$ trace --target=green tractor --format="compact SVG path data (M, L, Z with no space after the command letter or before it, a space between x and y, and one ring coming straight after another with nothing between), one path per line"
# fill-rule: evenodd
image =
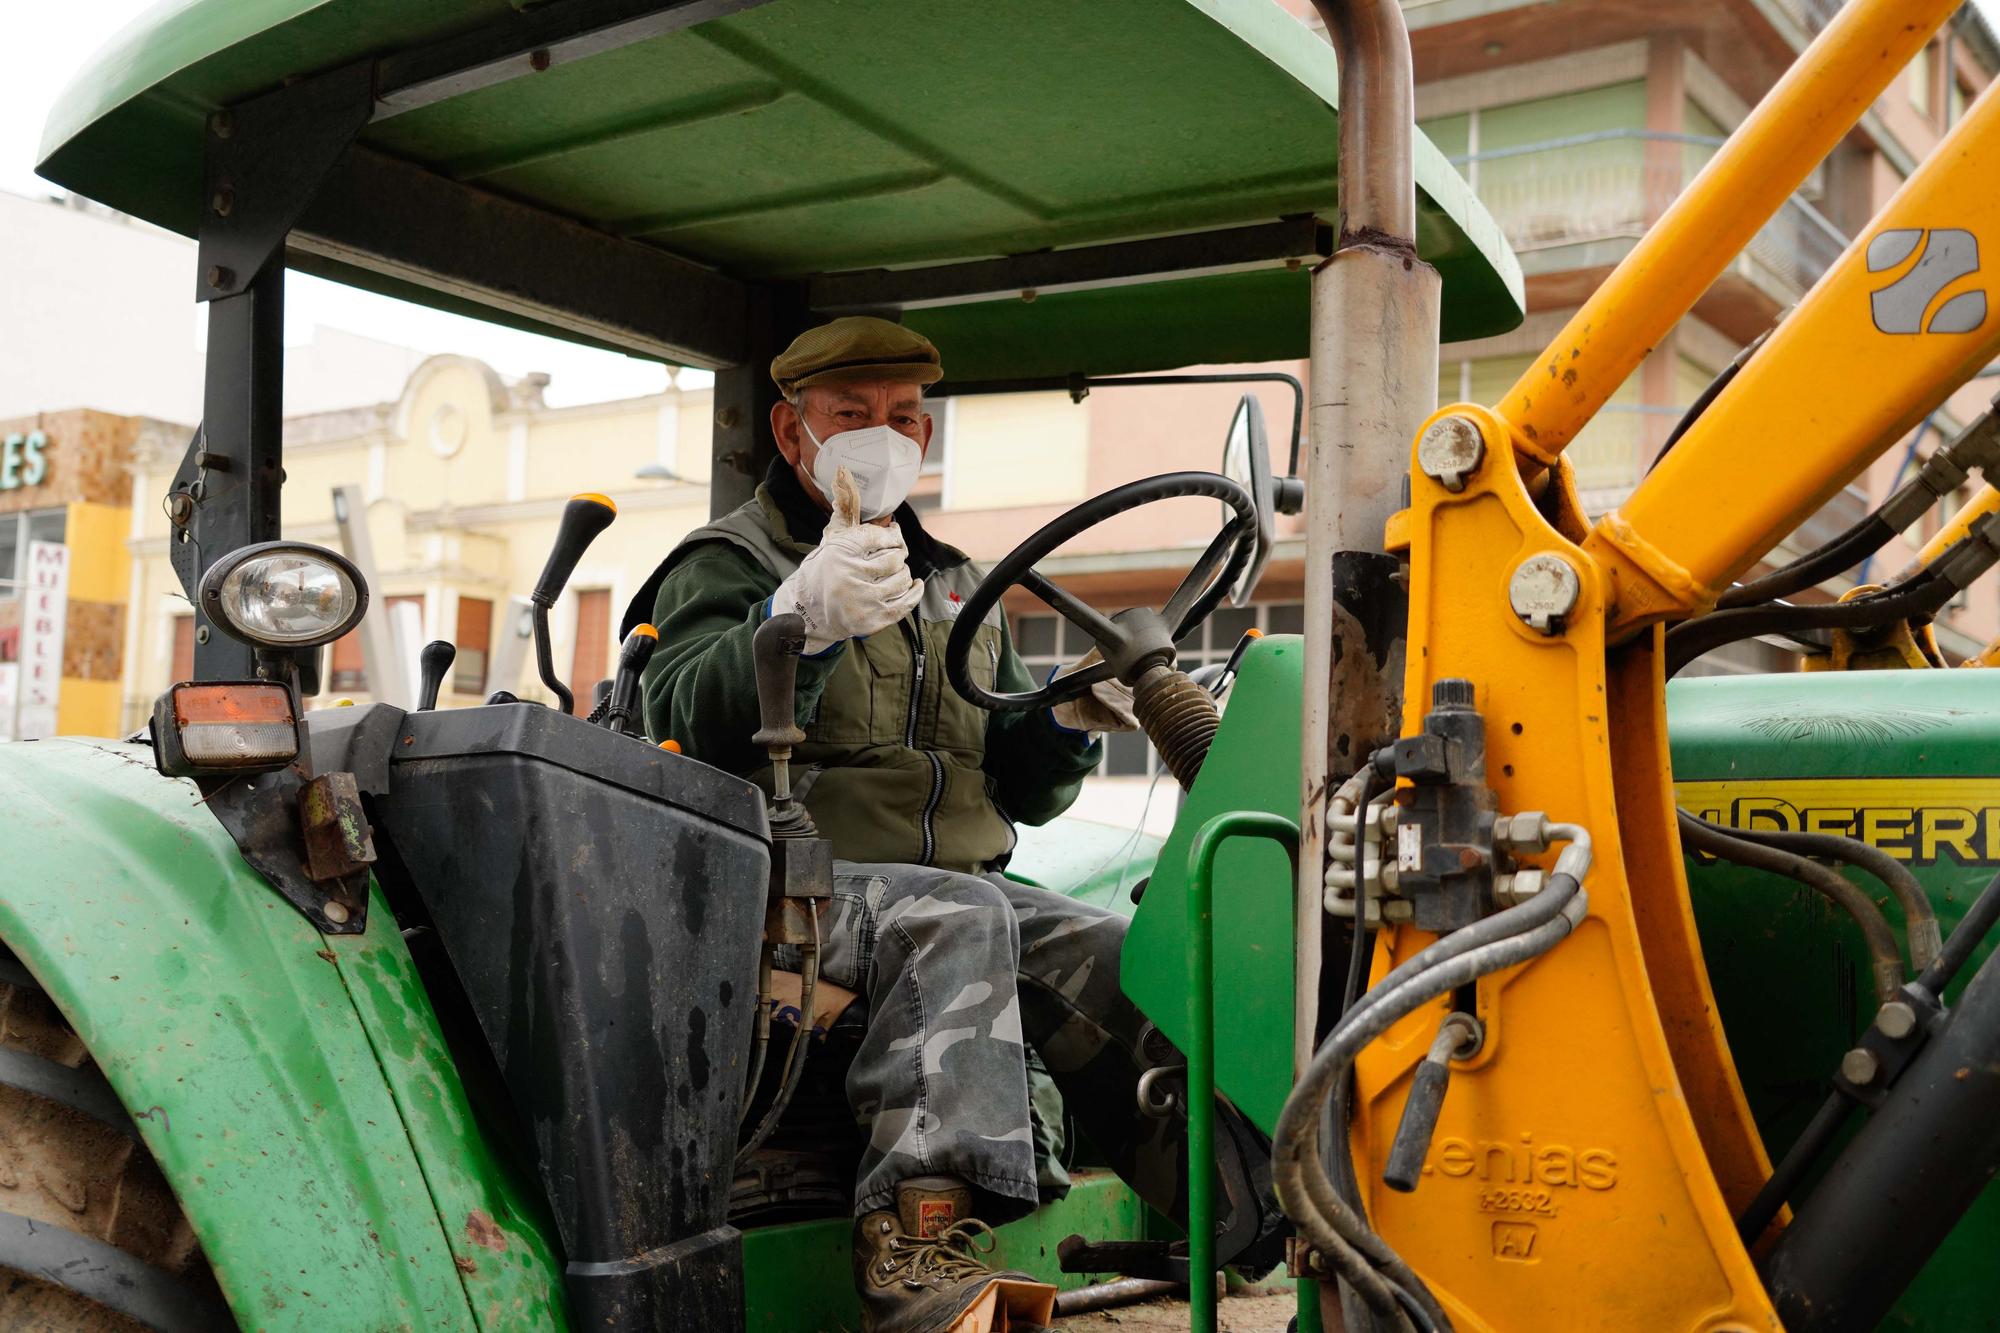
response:
M1408 72L1399 26L1342 54L1267 0L1028 0L915 8L897 0L185 1L149 13L79 75L50 118L41 171L66 188L199 239L195 297L209 305L205 419L168 491L176 566L198 618L194 678L163 695L145 734L0 747L0 790L15 822L0 909L0 1259L10 1326L782 1330L854 1327L846 1232L854 1130L840 1091L841 1052L866 1014L769 1018L765 946L808 928L825 845L785 836L786 796L652 745L628 720L643 644L633 644L598 720L498 695L481 708L315 708L322 646L360 621L369 595L351 564L282 534L281 313L287 269L717 373L713 509L746 499L770 455L768 361L799 329L842 312L892 313L944 348L951 394L1070 387L1188 366L1313 358L1313 454L1342 415L1320 380L1357 356L1326 331L1351 314L1322 277L1336 253L1383 240L1340 227L1346 195L1400 180L1415 220L1395 268L1436 276L1409 308L1410 397L1435 403L1435 342L1503 332L1522 318L1521 273L1494 223L1408 117L1335 113ZM1307 634L1249 641L1222 676L1192 684L1228 711L1153 737L1186 792L1172 835L1109 886L1072 839L1030 839L1007 873L1133 911L1123 986L1189 1060L1161 1115L1188 1115L1199 1162L1214 1087L1272 1134L1291 1090L1304 991L1337 990L1353 931L1294 894L1304 701L1326 692ZM1922 769L1923 798L1850 792L1855 829L1892 804L1937 918L1954 922L2000 856L1992 841L1987 672L1932 673L1914 710L1887 673L1702 681L1677 688L1676 772L1698 814L1783 825L1839 781ZM1760 1126L1774 1147L1800 1135L1833 1067L1869 1021L1870 952L1856 928L1751 872L1698 864L1694 892L1718 999ZM1183 1239L1079 1146L1038 1213L1001 1229L999 1261L1075 1291L1118 1273L1192 1286L1199 1327L1209 1274L1239 1252L1201 1199ZM1275 510L1300 498L1249 411L1232 427L1229 474L1199 483L1230 510L1164 623L1179 634L1262 567ZM1991 1307L1977 1251L2000 1223L1982 1204L1903 1300L1912 1326L1963 1328ZM574 500L535 596L541 676L560 697L545 617L607 510ZM996 566L983 595L1035 580L1034 562L1109 511L1091 500ZM781 762L791 724L783 635L771 636L762 744ZM1301 1327L1320 1327L1319 1270L1301 1261ZM1126 487L1121 506L1190 492L1171 476ZM1974 812L1975 840L1932 837L1944 809ZM1279 840L1230 839L1218 819L1249 815ZM1357 157L1386 132L1405 165Z

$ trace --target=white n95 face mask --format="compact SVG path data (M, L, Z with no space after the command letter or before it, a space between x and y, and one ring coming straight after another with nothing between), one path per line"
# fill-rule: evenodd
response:
M811 473L823 496L832 497L839 467L846 466L858 490L861 518L865 522L890 514L905 500L916 482L922 459L922 450L916 441L887 425L840 432L821 442L800 416L801 424L819 449Z

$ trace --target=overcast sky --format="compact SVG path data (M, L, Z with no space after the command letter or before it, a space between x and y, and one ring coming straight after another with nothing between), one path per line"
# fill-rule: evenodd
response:
M480 356L511 376L541 369L555 376L549 397L556 402L589 401L656 391L666 382L662 367L424 309L295 274L287 293L288 342L305 342L316 323L338 327L434 352L448 350ZM33 173L41 130L48 108L69 78L110 35L148 8L152 0L65 0L59 4L8 3L9 62L0 81L0 189L35 196L52 190ZM1990 18L2000 19L2000 0L1976 0Z
M591 402L656 392L666 386L666 370L660 365L501 328L295 274L288 280L286 304L287 342L308 342L315 325L336 327L431 352L452 351L480 357L511 377L542 370L554 376L547 396L552 403ZM67 0L55 6L17 1L5 4L10 57L5 77L0 79L0 189L34 197L56 192L33 172L47 110L71 77L112 34L150 7L153 0Z

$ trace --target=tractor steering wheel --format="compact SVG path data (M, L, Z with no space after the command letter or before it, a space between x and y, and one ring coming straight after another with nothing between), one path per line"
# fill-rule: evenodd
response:
M1249 493L1237 482L1210 472L1178 472L1137 480L1085 501L1044 526L993 567L960 609L944 655L946 676L960 695L978 707L996 712L1037 710L1077 698L1095 684L1114 676L1131 685L1152 666L1174 664L1174 643L1205 620L1245 569L1256 543L1256 513ZM1135 607L1107 617L1047 579L1032 566L1091 527L1145 504L1188 496L1223 501L1235 514L1205 549L1161 611ZM974 683L967 664L980 625L1008 589L1019 584L1094 640L1103 661L1026 694L995 694Z

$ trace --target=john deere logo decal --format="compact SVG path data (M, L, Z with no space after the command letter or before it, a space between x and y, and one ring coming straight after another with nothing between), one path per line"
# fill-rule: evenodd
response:
M1871 294L1873 323L1885 334L1948 334L1973 332L1985 322L1988 304L1983 288L1961 292L1942 302L1925 325L1924 315L1947 286L1979 270L1978 240L1973 233L1960 229L1885 229L1870 241L1866 255L1869 272L1888 272L1917 257L1898 278Z

